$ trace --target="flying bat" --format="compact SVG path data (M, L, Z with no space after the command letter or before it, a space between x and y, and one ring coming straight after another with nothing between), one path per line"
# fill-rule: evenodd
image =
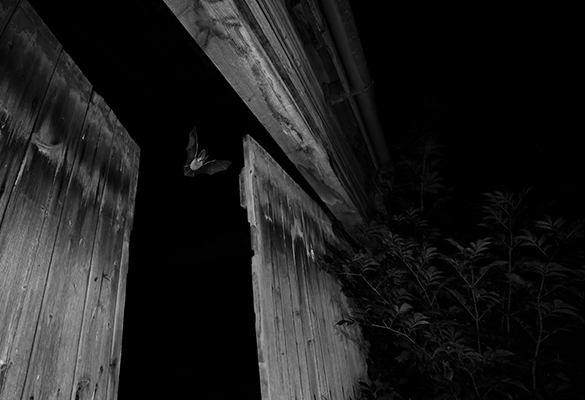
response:
M196 128L189 134L188 148L187 146L187 158L186 165L184 165L184 176L193 176L199 174L207 174L211 175L226 170L231 164L231 162L226 160L214 160L216 159L208 160L209 156L203 148L200 153L198 150L198 138Z

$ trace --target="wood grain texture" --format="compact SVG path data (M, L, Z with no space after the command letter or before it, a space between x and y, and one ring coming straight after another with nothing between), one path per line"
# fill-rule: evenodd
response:
M61 51L60 45L31 8L25 1L15 12L0 39L0 182L0 217L4 214L6 206L21 166L34 124Z
M126 132L118 121L116 130L118 134L113 146L113 151L119 155L121 160L118 177L121 182L116 198L115 230L117 230L116 255L114 266L118 266L118 282L113 311L112 330L112 347L110 353L108 392L107 399L116 400L118 394L122 346L122 339L128 268L130 235L133 224L134 206L135 202L138 176L139 149Z
M368 213L370 200L365 191L363 172L346 138L341 134L343 130L326 101L300 41L282 2L257 0L251 1L229 0L216 1L198 0L164 0L185 28L197 42L299 170L322 200L341 222L350 227L361 222Z
M16 9L17 3L18 5L18 0L2 0L0 3L0 34L2 33L8 22Z
M82 262L87 278L87 282L79 318L81 324L79 342L77 349L77 364L73 377L72 397L82 399L94 397L100 399L104 398L107 387L107 376L105 372L109 363L109 349L104 330L104 308L99 304L101 287L104 281L103 270L104 266L96 259L95 254L99 249L99 242L96 237L103 220L100 216L99 210L106 192L104 189L107 185L107 175L101 175L98 170L103 166L109 166L111 144L113 135L109 116L110 111L101 97L94 93L88 111L82 133L82 139L78 153L77 175L83 175L85 179L79 179L74 198L79 202L80 211L83 210L84 217L78 225L75 236L79 238L80 245L85 245Z
M340 334L335 323L351 314L338 282L315 265L316 258L323 253L325 242L338 243L333 233L330 221L316 203L311 200L256 142L246 136L244 143L244 157L245 165L240 178L243 204L248 212L254 251L252 269L259 367L263 399L295 399L307 398L330 399L347 399L354 394L354 385L358 379L366 379L366 352L356 343L362 339L358 326L346 327L345 336Z
M6 72L0 76L0 158L0 181L3 187L0 200L0 399L113 399L117 398L129 243L137 181L139 149L101 97L93 92L90 84L26 2L22 1L0 38L0 71Z
M19 195L28 199L34 204L47 197L44 220L34 260L34 265L44 265L47 270L45 275L31 274L32 286L43 288L31 298L30 311L24 314L19 322L24 332L35 326L29 365L18 364L27 371L19 374L18 385L24 387L24 398L56 397L62 392L67 393L72 381L78 344L83 303L87 282L87 268L84 262L88 253L88 248L74 231L80 223L78 216L79 203L72 180L74 164L92 88L66 53L62 52L35 125L24 162L23 172L18 182ZM26 354L30 341L26 335L17 334Z
M36 202L23 193L23 185L14 188L18 177L23 178L22 183L35 177L24 173L31 135L60 51L58 44L30 7L23 3L11 19L11 24L5 29L0 41L0 108L2 123L0 142L0 218L0 302L0 361L4 367L0 387L0 399L11 399L20 398L36 325L23 323L29 317L37 317L44 284L34 278L46 275L48 265L35 263L36 253L42 239L41 235L50 201L51 182L38 185Z

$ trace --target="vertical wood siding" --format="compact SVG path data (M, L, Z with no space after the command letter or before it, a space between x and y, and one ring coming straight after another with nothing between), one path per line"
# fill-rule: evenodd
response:
M315 265L316 257L324 252L324 242L336 243L329 219L320 209L253 139L246 137L244 143L245 166L241 174L242 207L247 208L254 252L252 268L258 354L262 396L264 400L316 399L320 400L347 399L353 396L356 380L366 379L365 349L360 346L361 334L357 326L337 326L336 322L349 315L349 307L338 283Z
M108 107L27 3L1 0L0 17L0 394L0 400L31 399L115 399L118 385L129 238L132 223L138 166L139 150Z

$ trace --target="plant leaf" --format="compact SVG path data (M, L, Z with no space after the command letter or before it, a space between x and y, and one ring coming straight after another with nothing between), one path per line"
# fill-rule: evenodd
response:
M510 282L515 283L521 286L525 286L526 285L526 281L519 275L515 273L509 273L511 274L506 274L506 276Z
M521 382L520 381L508 378L504 378L499 381L504 382L510 384L529 393L530 393L530 390Z
M401 314L406 312L413 308L412 307L412 306L406 303L403 303L398 310L398 314Z
M493 350L487 357L489 359L494 359L512 356L513 355L515 355L516 354L512 352L507 350L501 349L495 349L497 350Z

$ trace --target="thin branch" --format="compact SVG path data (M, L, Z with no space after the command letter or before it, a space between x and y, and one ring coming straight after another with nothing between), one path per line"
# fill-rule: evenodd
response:
M418 348L420 348L429 358L432 357L425 349L418 344L409 336L403 333L385 325L381 325L370 323L367 324L371 326L382 329L385 329L405 338L414 345Z
M371 289L388 305L392 307L392 304L385 299L379 292L376 288L374 288L366 278L362 274L361 276Z

